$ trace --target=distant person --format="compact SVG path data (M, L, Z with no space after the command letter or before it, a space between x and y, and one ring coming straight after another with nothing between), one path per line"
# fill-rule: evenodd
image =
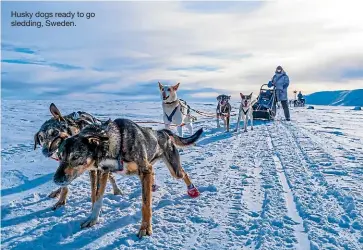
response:
M302 91L299 91L298 98L298 106L304 107L305 105L305 99L301 92Z
M281 66L278 66L272 79L268 84L269 87L275 86L275 97L276 95L275 101L273 105L273 111L276 116L276 103L280 101L283 108L285 117L287 121L290 121L290 114L288 104L288 93L287 89L289 85L289 78L288 76Z
M299 91L298 95L298 99L300 102L303 98L303 96L301 92L302 91Z

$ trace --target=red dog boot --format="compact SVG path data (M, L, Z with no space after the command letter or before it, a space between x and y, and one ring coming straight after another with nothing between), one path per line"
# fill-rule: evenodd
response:
M187 190L188 195L192 198L197 198L200 194L200 193L196 187L192 184L189 186L188 187L188 192Z

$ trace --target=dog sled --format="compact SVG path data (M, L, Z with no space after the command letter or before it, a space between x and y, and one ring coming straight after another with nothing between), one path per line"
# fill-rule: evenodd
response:
M260 92L256 102L253 106L253 116L254 120L273 120L275 116L275 114L273 110L273 106L275 101L276 96L275 95L275 88L269 88L267 84L263 84L260 89Z
M301 98L301 99L294 100L294 107L304 107L305 105L305 98Z

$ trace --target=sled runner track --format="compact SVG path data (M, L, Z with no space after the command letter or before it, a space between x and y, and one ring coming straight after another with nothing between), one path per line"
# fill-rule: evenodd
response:
M333 135L327 137L324 133L322 136L320 132L318 136L306 129L294 127L291 128L295 131L300 130L312 140L323 152L321 153L320 168L322 173L329 183L340 186L341 189L350 191L358 200L362 199L361 190L363 190L362 173L363 175L363 150L352 150L347 149L348 145L344 144L340 141L336 140ZM363 202L356 204L359 208L359 212L363 210Z
M257 234L254 240L256 249L294 249L294 244L297 240L294 234L294 230L292 226L293 222L286 216L288 211L286 205L283 188L279 180L276 167L272 157L273 155L272 149L269 146L269 135L265 125L257 132L261 133L259 142L260 146L257 157L260 159L262 171L261 170L262 182L262 186L264 190L264 199L261 214L260 212L258 224Z
M355 203L348 197L344 198L338 189L328 183L320 171L318 163L323 152L310 138L303 135L301 131L295 130L293 125L280 123L270 127L272 141L278 156L282 164L289 185L292 191L299 214L304 221L304 227L308 233L312 248L318 248L361 249L360 235L361 216L355 210ZM350 213L347 208L351 209Z
M293 222L291 223L294 229L294 234L297 240L294 247L299 250L303 250L310 247L310 243L307 235L303 226L303 222L302 218L298 215L296 204L294 201L294 197L290 188L288 184L284 168L280 160L279 155L275 148L270 134L268 138L268 145L271 150L273 150L272 155L273 160L279 177L279 180L282 185L284 193L284 199L286 204L287 210L287 215L289 219Z
M362 217L362 208L363 204L360 202L353 202L356 200L362 200L362 196L361 192L363 189L362 178L355 171L351 169L349 164L339 163L337 161L329 152L329 144L323 145L314 141L315 136L311 135L307 136L300 132L303 136L299 136L298 130L295 126L291 126L290 129L293 134L294 139L298 142L300 148L309 162L314 165L319 165L319 171L326 180L327 184L334 194L338 201L348 214L352 213L352 209L354 210L354 214L358 213ZM334 175L342 177L337 182L337 177L330 181ZM349 182L349 188L346 188L346 182ZM340 176L342 172L344 176ZM314 150L309 149L314 147ZM352 165L356 167L356 164Z

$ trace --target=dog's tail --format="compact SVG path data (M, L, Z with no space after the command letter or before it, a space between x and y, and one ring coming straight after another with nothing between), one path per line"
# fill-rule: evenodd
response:
M180 147L184 147L191 146L195 145L195 142L199 139L203 132L203 129L201 128L192 135L189 137L180 137L169 130L167 129L163 129L162 131L166 133L170 138L176 146Z

